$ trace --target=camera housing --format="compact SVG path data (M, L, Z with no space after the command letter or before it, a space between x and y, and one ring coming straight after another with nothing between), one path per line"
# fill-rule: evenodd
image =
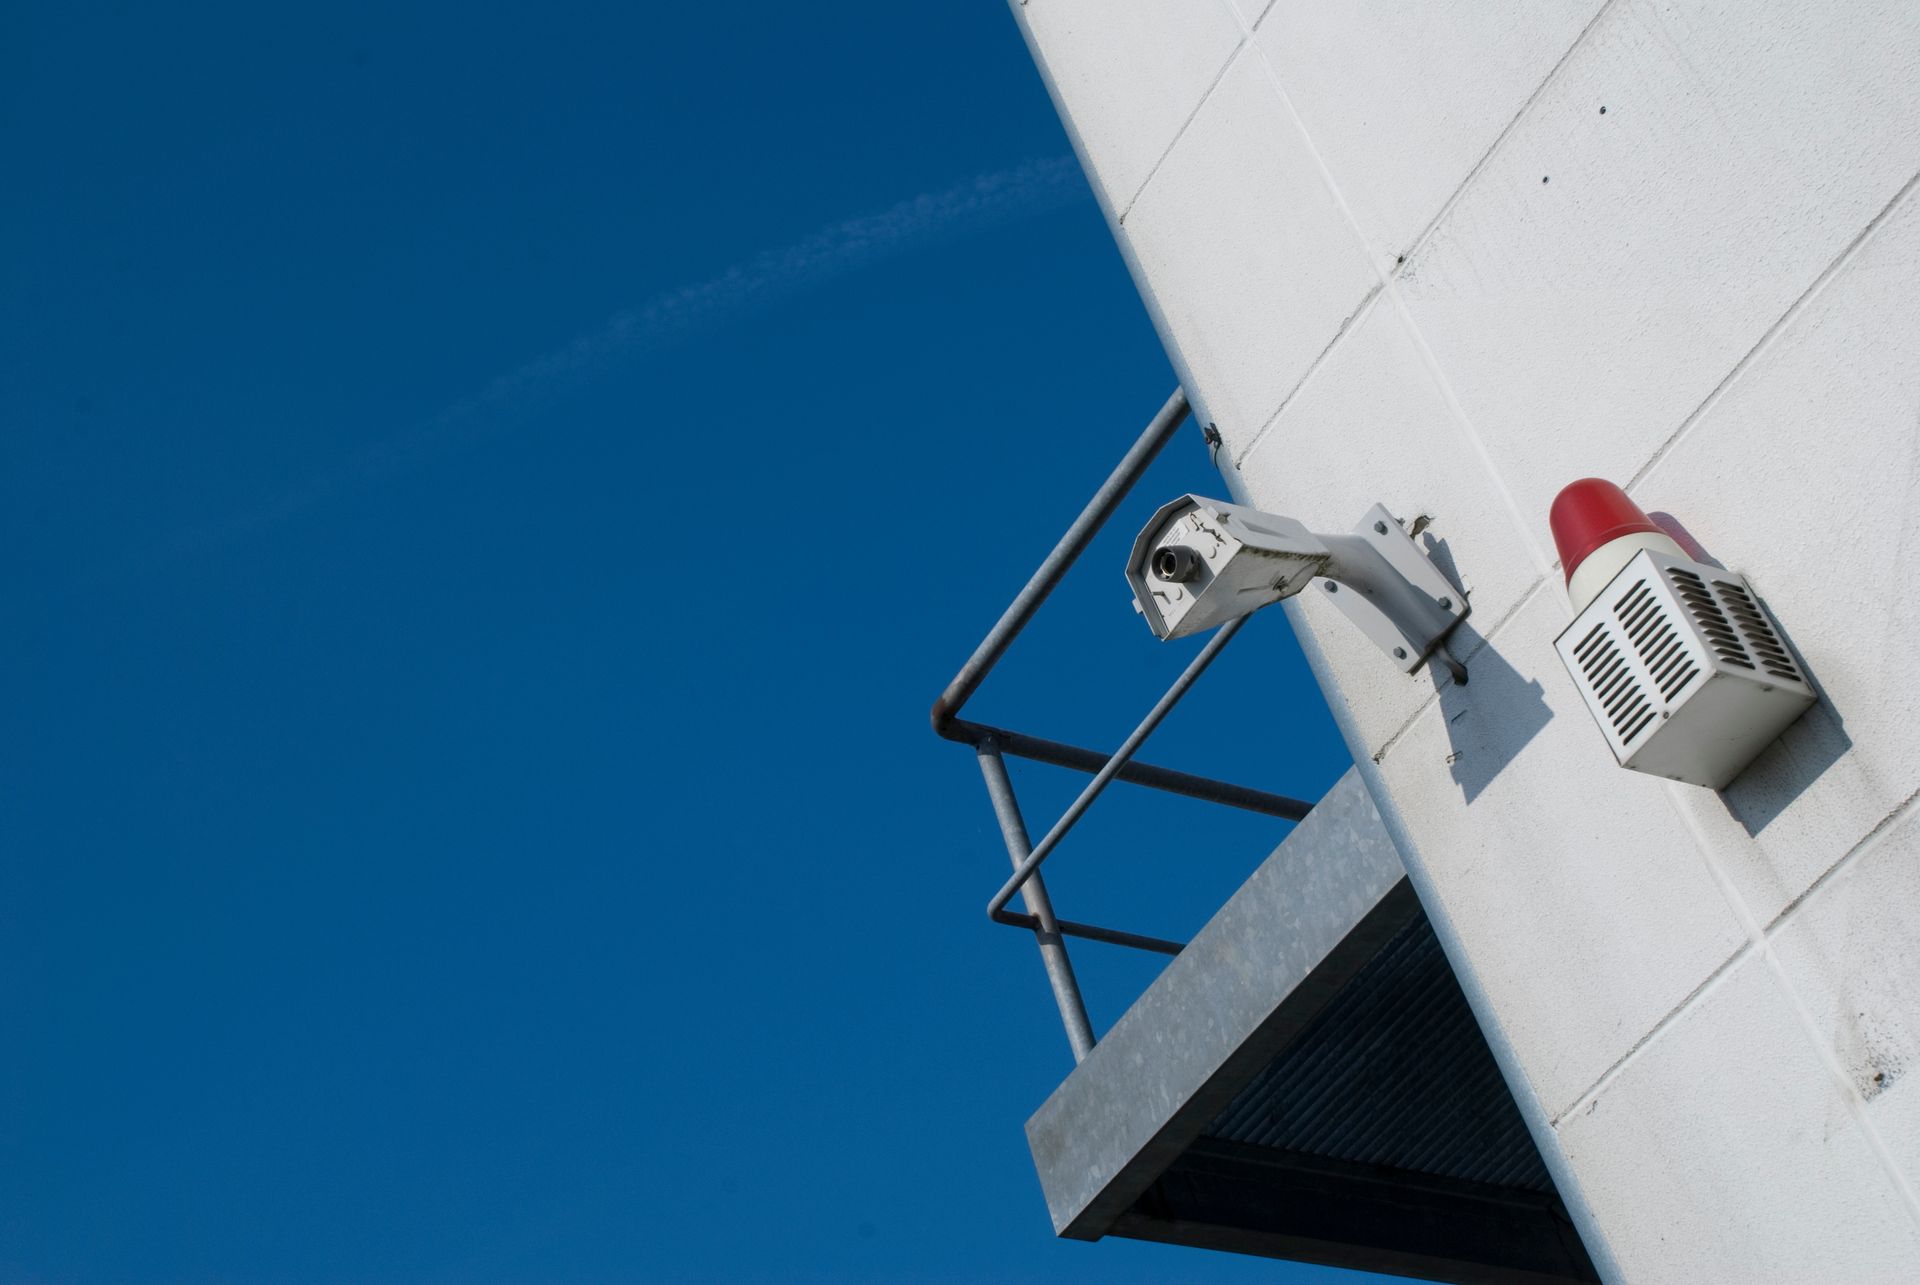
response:
M1186 495L1163 506L1135 540L1127 571L1137 609L1162 640L1191 636L1298 592L1322 572L1331 555L1327 547L1299 522L1243 506Z

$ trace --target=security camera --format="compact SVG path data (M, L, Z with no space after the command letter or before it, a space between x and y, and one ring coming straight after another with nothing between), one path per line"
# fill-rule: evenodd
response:
M1318 579L1333 602L1408 673L1418 667L1468 612L1465 595L1449 582L1382 506L1374 506L1351 535L1317 535L1295 519L1189 494L1164 505L1135 540L1126 570L1137 608L1158 637L1166 641L1204 631L1304 591ZM1448 660L1457 680L1464 681L1464 672Z

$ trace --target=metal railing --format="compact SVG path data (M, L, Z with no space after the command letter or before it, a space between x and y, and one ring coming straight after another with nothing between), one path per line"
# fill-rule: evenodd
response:
M992 921L1033 931L1076 1061L1084 1060L1096 1041L1063 938L1075 937L1172 955L1183 949L1182 943L1057 918L1039 870L1106 787L1117 780L1289 820L1300 821L1312 807L1307 802L1136 761L1135 753L1247 621L1245 616L1221 627L1115 752L1105 753L961 719L958 714L1187 417L1189 407L1183 390L1177 388L932 706L931 721L937 735L973 747L1014 870L986 907ZM1004 760L1008 755L1091 773L1093 778L1037 845L1032 843ZM1022 897L1025 913L1007 908L1015 895Z

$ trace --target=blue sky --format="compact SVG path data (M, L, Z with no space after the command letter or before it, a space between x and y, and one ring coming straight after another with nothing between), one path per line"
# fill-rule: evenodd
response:
M1342 1274L1123 1242L1053 1241L1019 1126L1071 1064L1030 941L981 914L1005 864L970 754L929 734L925 707L1174 382L1010 18L999 5L102 7L9 6L0 35L0 292L0 549L9 607L0 640L0 1023L0 1278L10 1282L1336 1281ZM973 706L979 716L1086 744L1114 745L1194 649L1155 643L1127 604L1123 544L1160 499L1222 486L1187 431ZM1048 869L1064 914L1165 935L1190 934L1285 832L1281 824L1123 787L1106 799ZM1345 769L1344 750L1279 613L1257 620L1152 743L1151 759L1314 798ZM1076 955L1100 1027L1151 979L1159 960L1087 945ZM1015 765L1036 830L1083 778Z

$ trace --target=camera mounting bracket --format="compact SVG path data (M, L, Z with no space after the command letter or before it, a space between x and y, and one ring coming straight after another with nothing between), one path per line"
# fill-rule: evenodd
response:
M1464 593L1452 583L1385 507L1376 503L1347 536L1318 536L1333 554L1317 584L1321 593L1405 672L1412 673L1436 651L1457 684L1466 682L1466 670L1440 645L1470 609Z

